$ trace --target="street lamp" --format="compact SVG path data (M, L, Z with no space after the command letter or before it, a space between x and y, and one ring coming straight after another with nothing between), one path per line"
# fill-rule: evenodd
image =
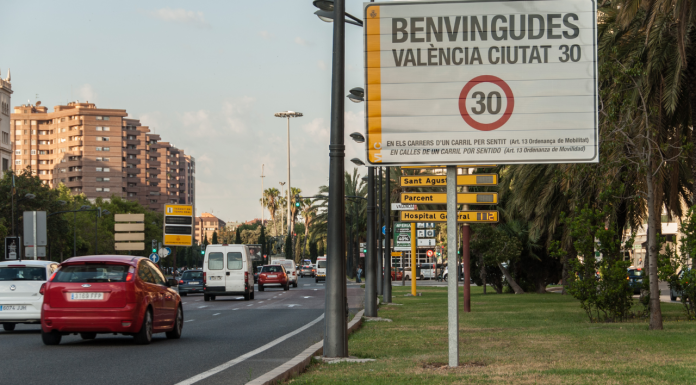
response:
M347 98L352 101L356 103L360 103L364 101L364 89L361 87L356 87L352 89L351 88L349 96L347 94Z
M323 21L326 22L333 22L334 18L334 0L316 0L312 2L319 10L314 13ZM363 26L363 22L358 18L344 11L344 22L358 26ZM345 18L346 15L349 18Z
M363 166L365 165L363 161L358 158L354 158L350 160L352 163L358 166Z
M291 207L290 203L291 187L290 159L290 117L301 117L304 115L302 113L293 111L286 111L284 112L279 112L274 114L276 117L285 118L287 119L287 173L288 177L287 179L288 189L287 212L287 221L288 235L292 234L291 223Z
M349 135L356 143L363 143L365 140L364 136L360 133L358 132L354 132Z

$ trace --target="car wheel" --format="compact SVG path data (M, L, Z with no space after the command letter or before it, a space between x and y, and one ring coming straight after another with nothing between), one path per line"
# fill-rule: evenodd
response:
M16 324L12 323L3 323L3 329L6 331L14 331L16 326Z
M293 287L297 288L298 287L298 283L296 281L293 285Z
M676 296L671 293L670 294L670 299L671 301L675 301L677 300L677 296Z
M206 295L204 295L204 301L206 302L210 301L210 296Z
M177 339L181 338L184 319L183 313L183 309L179 306L178 308L174 326L172 330L165 333L168 339Z
M92 340L96 338L97 334L96 332L88 332L86 333L80 333L80 335L81 339L86 340Z
M290 286L289 283L286 283L285 287L284 285L284 291L288 291Z
M61 334L55 331L48 332L44 332L43 329L41 333L43 343L46 345L56 345L60 344L62 338Z
M320 281L317 279L315 279L315 283L318 283Z
M248 291L247 290L244 294L244 301L249 301L250 299L250 295Z
M215 301L216 300L216 296L211 296L211 300Z
M150 343L152 339L153 329L153 325L152 314L151 310L148 309L145 314L141 328L138 333L134 335L135 343L139 345L146 345Z
M424 276L422 275L421 274L419 278L421 279L419 280L424 280Z
M260 284L258 286L259 291L262 292L264 291L264 286Z
M443 279L444 279L445 282L449 281L448 280L448 275L445 275Z
M254 294L255 296L254 292L253 287L250 293L250 299L253 300L254 298Z
M187 296L187 293L180 293L180 296L184 297L182 296Z

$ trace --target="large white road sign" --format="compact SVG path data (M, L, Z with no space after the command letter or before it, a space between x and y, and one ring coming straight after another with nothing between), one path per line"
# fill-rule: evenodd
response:
M531 163L598 163L596 33L596 3L588 0L493 1L397 2L365 4L365 15L367 157L370 163L378 165L493 163L498 164Z

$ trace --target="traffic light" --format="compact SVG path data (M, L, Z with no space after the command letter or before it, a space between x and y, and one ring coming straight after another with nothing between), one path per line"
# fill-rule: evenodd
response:
M156 248L153 248L152 251L152 253L156 253L157 252Z
M295 197L295 206L299 208L300 206L300 197L301 196L297 195Z
M205 254L205 250L201 250L201 255L204 255Z

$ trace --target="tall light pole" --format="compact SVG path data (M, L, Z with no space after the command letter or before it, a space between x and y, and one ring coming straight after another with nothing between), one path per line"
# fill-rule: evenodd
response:
M265 179L264 172L264 164L262 164L262 173L261 177L262 181L262 198L261 202L262 216L262 220L261 225L264 226L265 210L265 201L264 182L264 177Z
M283 189L283 188L286 183L287 182L279 182L279 183L281 186L281 194L284 194ZM283 218L283 212L281 209L281 223L284 219ZM284 232L281 232L281 236L283 233ZM282 225L281 228L282 230Z
M288 188L287 211L287 222L288 236L292 236L291 221L291 201L290 197L292 192L291 189L291 181L290 158L290 117L301 117L304 115L302 113L293 111L286 111L282 112L275 113L275 117L286 118L287 120L287 182Z
M368 174L366 178L368 186L367 197L367 223L366 238L367 254L365 260L365 316L370 317L377 317L377 265L375 223L375 204L374 167L368 167ZM351 133L351 138L358 143L364 143L364 136L359 133ZM350 161L357 165L361 166L365 164L359 159L355 158Z

